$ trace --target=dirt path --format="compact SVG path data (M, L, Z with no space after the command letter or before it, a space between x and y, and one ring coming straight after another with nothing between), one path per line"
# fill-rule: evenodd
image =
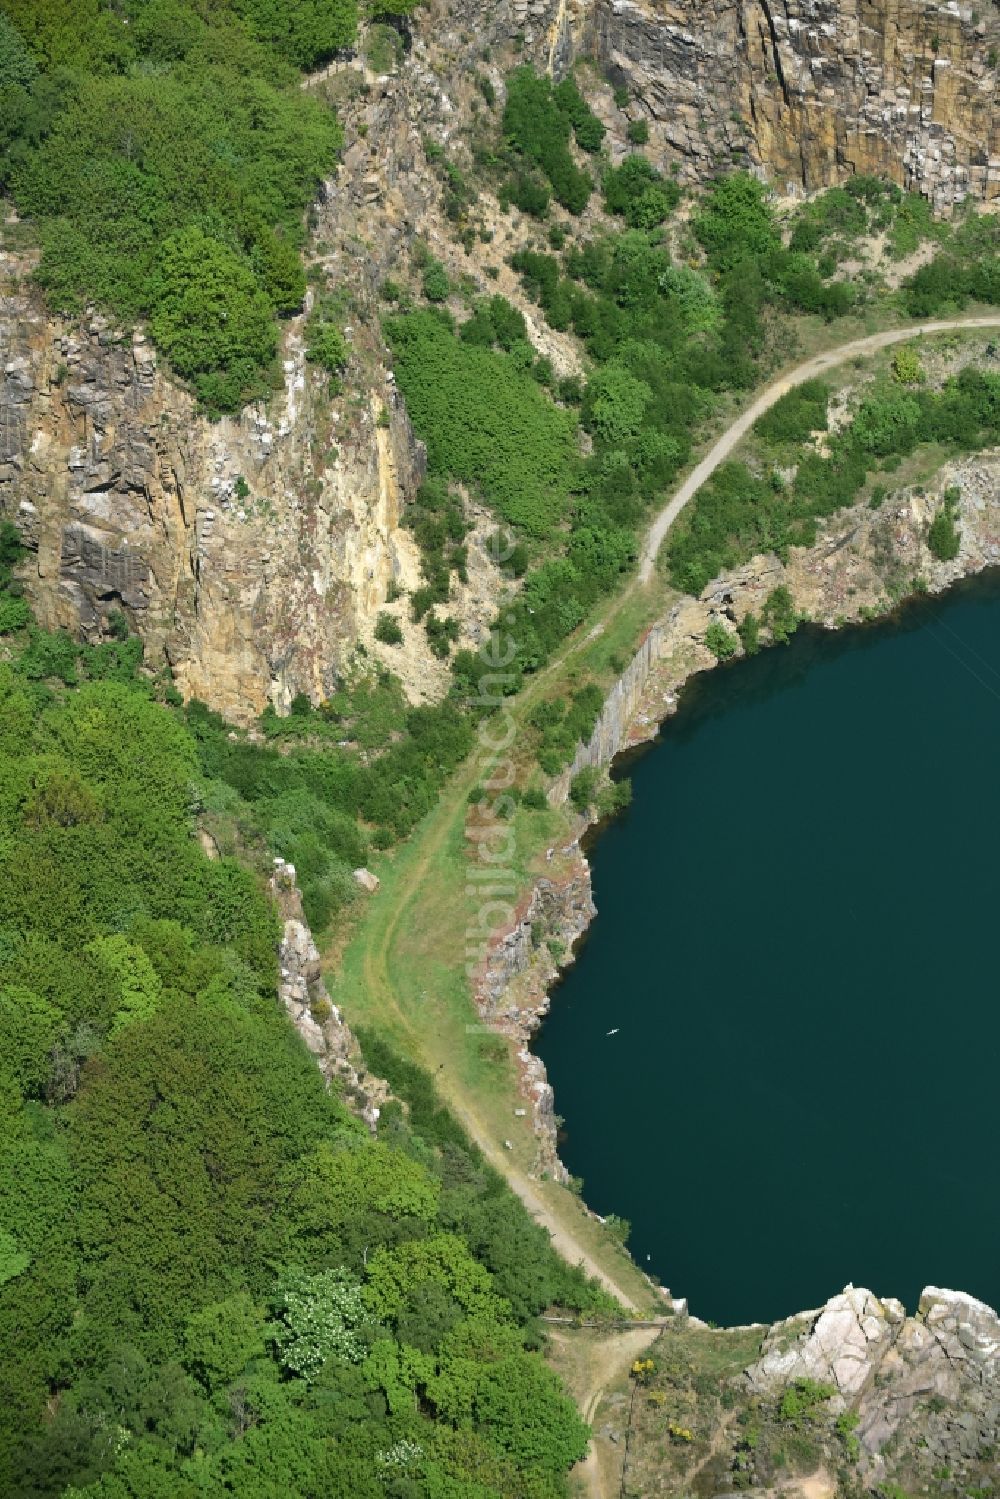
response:
M659 549L668 530L688 503L720 464L728 458L756 421L789 390L855 358L913 338L918 335L953 331L1000 328L1000 315L987 315L981 317L929 322L903 329L894 329L857 339L812 358L782 375L762 392L720 437L658 515L649 532L642 552L639 573L640 583L646 583L650 579Z
M730 454L755 421L789 389L853 358L925 333L1000 328L999 314L920 324L857 339L808 360L781 375L730 426L660 512L649 531L642 553L639 576L610 603L588 634L587 639L615 616L636 588L649 582L661 543L677 516L713 471ZM413 907L446 843L464 821L469 791L480 777L481 769L474 755L458 769L424 827L418 856L391 894L392 906L374 908L362 961L365 986L414 1040L416 1056L421 1055L420 1034L413 1017L403 1008L390 971L393 946L399 928L413 919ZM556 1249L570 1263L580 1265L603 1284L630 1311L640 1310L635 1298L588 1253L565 1218L546 1202L531 1179L492 1135L477 1112L475 1098L444 1072L437 1079L440 1091L484 1156L499 1171L535 1218L549 1231ZM511 701L510 711L519 721L547 689L555 673L583 642L574 640Z
M621 1379L658 1336L661 1328L640 1328L606 1335L600 1342L599 1351L588 1358L574 1333L551 1331L550 1336L560 1353L560 1366L583 1419L592 1425L602 1397L610 1386ZM574 1468L573 1475L580 1480L589 1499L609 1499L617 1490L623 1453L606 1441L594 1436L591 1441L586 1458ZM614 1465L620 1470L612 1482ZM601 1462L602 1446L605 1463Z
M534 1188L530 1179L516 1164L505 1159L505 1152L494 1144L473 1114L452 1097L448 1100L466 1129L495 1169L505 1176L509 1184L533 1216L548 1229L553 1245L563 1258L571 1264L582 1264L588 1275L597 1279L627 1310L637 1312L641 1310L633 1298L582 1248L573 1235L551 1211ZM659 1328L644 1329L625 1337L644 1335L649 1342L658 1334Z
M431 876L433 864L460 817L464 822L468 791L478 778L481 770L474 762L461 767L451 785L447 802L442 801L425 836L421 854L398 893L396 904L382 930L381 939L367 948L364 957L365 980L370 992L379 992L398 1020L412 1036L417 1032L412 1020L398 1002L388 969L393 940L423 882ZM569 1264L582 1265L589 1276L595 1277L628 1311L641 1311L636 1301L591 1256L545 1202L528 1176L493 1138L476 1113L473 1100L459 1093L447 1078L440 1074L436 1080L440 1092L489 1163L502 1175L533 1216L546 1227L558 1252Z

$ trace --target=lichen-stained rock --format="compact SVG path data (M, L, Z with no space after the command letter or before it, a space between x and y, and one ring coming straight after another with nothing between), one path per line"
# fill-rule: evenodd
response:
M997 108L1000 14L995 6L928 5L918 0L557 0L552 0L537 50L559 70L580 53L595 53L610 78L628 88L633 106L651 122L651 152L674 160L689 181L740 160L755 167L782 191L821 188L855 173L884 175L929 197L939 211L971 197L984 200L1000 196L1000 112Z

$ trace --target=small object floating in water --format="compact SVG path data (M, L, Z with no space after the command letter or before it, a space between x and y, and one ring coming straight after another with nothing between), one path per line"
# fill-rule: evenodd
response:
M616 1027L608 1031L605 1035L609 1037L618 1034L619 1028Z

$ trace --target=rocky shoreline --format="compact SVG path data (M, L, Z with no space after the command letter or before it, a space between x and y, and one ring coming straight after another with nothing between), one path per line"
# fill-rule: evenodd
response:
M786 564L766 555L712 581L699 598L680 597L647 632L633 658L611 688L590 740L579 747L571 766L549 787L550 802L564 804L573 777L584 768L607 770L618 755L654 738L663 722L677 711L683 687L694 675L719 665L704 638L714 620L733 630L751 612L759 618L764 600L773 589L784 584L805 620L830 630L882 617L922 593L940 594L960 580L1000 564L1000 449L945 464L929 489L914 487L889 496L877 510L862 503L827 520L813 547L792 549ZM494 933L475 980L474 996L482 1021L513 1041L525 1098L537 1142L535 1173L567 1182L570 1175L559 1158L556 1101L542 1062L531 1050L531 1041L552 1004L552 990L596 914L589 866L581 841L599 819L595 813L580 818L570 843L547 850L546 867L520 901L509 924ZM925 535L947 489L959 489L960 552L952 562L938 562L928 550Z

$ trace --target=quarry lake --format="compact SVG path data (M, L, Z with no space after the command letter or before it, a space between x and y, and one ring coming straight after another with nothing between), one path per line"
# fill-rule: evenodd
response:
M559 989L538 1042L566 1125L560 1153L593 1209L630 1220L632 1254L704 1318L726 1323L770 1319L815 1306L850 1282L914 1305L925 1283L950 1287L1000 1303L1000 1156L997 1127L1000 1074L1000 880L1000 578L995 574L909 606L894 620L832 634L804 628L789 644L694 679L658 741L624 767L634 782L633 806L590 846L598 916Z

